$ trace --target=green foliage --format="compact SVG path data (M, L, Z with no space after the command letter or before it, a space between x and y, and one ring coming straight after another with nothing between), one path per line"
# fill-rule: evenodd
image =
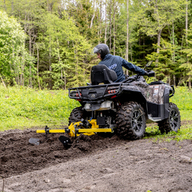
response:
M78 1L60 0L16 0L12 1L0 1L0 9L9 14L1 17L0 21L7 22L7 28L1 28L0 33L0 74L6 84L15 84L33 87L40 89L44 88L53 89L65 89L74 86L84 85L89 82L90 68L99 62L91 53L94 46L99 43L105 43L109 45L111 53L125 57L127 52L127 38L128 40L128 60L141 66L148 60L155 60L156 79L164 79L170 83L182 85L191 84L192 78L191 65L192 67L191 54L191 28L186 30L192 21L192 7L190 1L182 0L171 0L167 1L159 0L131 0L133 1L111 0L102 1L94 0L76 0ZM13 30L20 31L14 35ZM127 2L129 6L127 9Z
M49 81L53 81L53 89L65 88L68 84L70 86L79 85L77 86L85 84L84 80L88 79L87 72L86 73L87 67L84 61L87 56L85 55L90 53L90 46L84 38L79 32L72 19L68 19L68 14L63 11L62 16L62 20L55 15L48 13L42 17L43 26L44 26L41 30L46 32L38 34L40 38L44 42L39 48L41 53L48 53L43 57L48 57L50 61L49 62L49 66L46 71L44 70L42 74L42 82L44 79L44 74L48 74ZM66 79L70 79L68 83L66 85ZM45 80L47 77L45 75Z
M0 12L0 76L8 83L14 83L19 78L24 75L25 72L29 70L29 66L33 68L33 58L29 56L25 48L25 45L26 35L22 29L19 23L14 18L10 17L8 17L6 13L1 11ZM25 65L27 65L27 68L24 68ZM28 77L27 75L24 77Z
M150 54L148 54L146 58L149 60L156 61L153 65L154 65L154 69L156 73L156 78L160 80L166 80L166 78L173 77L173 76L178 74L178 71L180 66L180 62L177 61L177 57L178 58L176 54L179 54L179 47L176 45L171 44L171 42L168 42L163 39L162 38L161 43L159 49L159 53L155 52L153 52ZM153 45L155 46L153 47L157 49L157 45Z

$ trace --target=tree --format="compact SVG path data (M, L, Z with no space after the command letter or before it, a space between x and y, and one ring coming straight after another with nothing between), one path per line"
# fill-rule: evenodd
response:
M178 0L180 1L172 0L168 1L158 0L151 0L148 5L144 6L143 7L142 13L141 15L145 14L145 17L140 19L140 25L142 26L141 30L147 34L148 36L152 36L156 35L157 37L157 53L159 53L161 40L161 35L163 30L166 26L170 25L184 14L184 0Z
M0 11L0 73L1 79L4 79L7 84L11 84L15 83L24 85L24 81L28 81L29 80L29 76L27 72L32 65L33 63L33 59L28 53L25 48L25 43L26 35L22 29L19 23L13 18L9 18L5 12ZM35 73L34 69L32 73Z
M85 84L84 80L88 79L87 74L87 68L91 66L86 66L85 60L87 56L86 55L89 51L91 49L89 44L79 32L72 19L70 19L67 13L63 11L62 18L59 18L55 15L48 13L42 19L43 24L44 28L42 28L38 35L42 42L44 42L42 46L38 48L42 54L42 63L43 59L49 58L49 65L47 69L43 69L41 75L44 81L48 83L50 88L66 88L68 84L68 86L72 86L76 85L77 86Z
M186 57L183 57L181 60L182 64L181 64L180 68L185 69L186 73L186 76L184 77L189 84L189 88L191 91L192 71L192 24L190 24L190 26L189 30L186 31L187 35L187 46L186 48L181 50L181 52L185 54Z

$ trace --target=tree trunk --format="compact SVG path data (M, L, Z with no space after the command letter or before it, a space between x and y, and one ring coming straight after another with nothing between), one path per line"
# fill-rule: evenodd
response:
M39 49L37 44L37 78L39 89L41 89L39 77Z
M7 11L5 0L4 1L4 9L6 13Z
M102 1L101 0L99 1L100 7L100 16L99 20L100 18L99 27L99 34L100 32L99 37L99 44L100 42L102 31L101 27L102 21Z
M157 53L160 53L160 49L161 37L162 30L159 30L158 33L157 46L158 46L157 49Z
M29 28L29 34L28 32L29 36L29 52L31 56L31 51L32 47L31 42L31 32ZM32 87L32 76L31 65L29 68L29 75L30 73L29 77L30 75L29 80L29 86Z
M0 76L1 80L4 87L6 88L5 82L4 81L1 75Z
M188 0L186 0L186 19L185 23L186 37L186 45L188 45L187 38L188 40ZM191 91L191 76L190 74L188 80L189 78L189 88ZM187 63L189 63L189 59L187 55Z
M92 28L94 18L95 18L96 5L96 1L93 2L94 6L94 12L92 17L91 20L90 28Z
M173 76L173 81L175 87L176 85L176 79L174 74Z
M110 20L109 24L110 22L109 27L109 31L110 35L109 33L110 37L109 48L111 50L112 45L112 41L111 40L112 36L111 31L112 25L111 12L112 12L111 7L111 2L112 4L111 0L110 1L110 6L109 4L110 8L109 13L109 20Z
M114 40L113 45L113 55L115 55L115 51L116 45L115 46L116 40L116 27L115 29L116 25L115 20L116 8L115 3L112 4L114 5L113 9L114 13L113 11L113 42Z
M191 90L191 74L189 77L189 90Z
M107 19L106 16L107 18L107 14L106 11L107 13L106 6L106 0L105 3L105 35L104 42L106 45L107 41Z
M157 53L159 54L160 53L160 49L161 37L162 29L158 31L157 42ZM159 59L156 59L156 63L160 62L159 61Z
M127 22L126 20L127 26L127 32L126 47L126 51L125 58L128 62L129 60L129 55L128 57L129 53L129 0L127 0ZM129 73L127 69L126 71L126 75L130 74Z
M66 79L66 75L64 71L64 85L65 83L64 88L66 91L66 81L67 83Z
M188 29L188 0L186 0L186 20L185 24L186 34L186 43L187 43Z
M12 14L15 14L13 13L14 11L14 2L12 0L11 4Z

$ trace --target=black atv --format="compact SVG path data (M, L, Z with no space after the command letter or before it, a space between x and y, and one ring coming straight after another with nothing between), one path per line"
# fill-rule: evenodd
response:
M69 96L71 99L75 99L80 102L81 106L74 109L72 111L69 118L69 126L64 132L68 132L70 136L78 136L78 134L82 133L90 135L97 133L115 132L121 137L127 139L141 139L144 135L146 126L146 122L157 122L161 133L173 131L177 132L180 128L180 113L178 107L173 103L169 103L169 98L173 96L175 92L174 87L161 81L157 81L147 84L143 76L137 74L128 78L122 82L113 82L118 78L115 72L104 65L97 65L91 68L91 82L88 86L72 88L69 89ZM148 71L148 76L153 76L156 74L152 71ZM146 65L147 68L150 65Z

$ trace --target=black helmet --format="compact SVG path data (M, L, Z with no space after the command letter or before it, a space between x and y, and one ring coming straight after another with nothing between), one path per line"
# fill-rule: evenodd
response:
M109 51L109 47L105 44L99 44L93 49L94 53L100 53L101 54L101 58L104 59L105 55L109 54L110 52Z

